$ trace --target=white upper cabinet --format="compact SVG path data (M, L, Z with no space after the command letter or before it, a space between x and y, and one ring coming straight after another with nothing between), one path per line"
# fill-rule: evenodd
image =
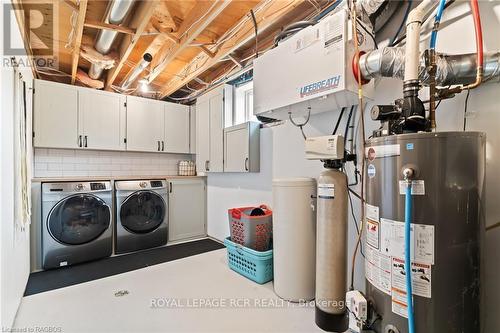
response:
M247 122L242 124L227 128L224 131L224 172L260 172L260 124L257 122Z
M232 86L224 85L213 90L200 97L197 101L196 107L197 139L196 151L197 155L197 170L200 172L224 172L224 130L225 122L230 121L232 108L232 95L225 92L233 87Z
M196 106L191 104L190 109L190 153L192 154L196 154Z
M209 172L208 166L210 157L210 134L209 123L210 117L209 99L198 99L196 106L196 168L198 172Z
M82 148L108 150L125 150L125 140L126 107L125 107L126 97L118 94L102 91L86 89L80 89L79 94L79 143L81 140Z
M78 119L78 89L73 86L46 81L39 80L35 80L34 103L34 147L61 148L79 148Z
M172 153L190 153L190 121L189 106L171 103L164 103L165 121L164 151Z
M127 135L127 150L136 151L155 151L159 152L165 150L164 133L164 102L131 96L127 96L127 124L126 129Z
M34 99L34 146L48 148L90 149L101 150L122 150L187 154L191 153L191 119L189 106L161 101L80 87L40 80L35 80Z

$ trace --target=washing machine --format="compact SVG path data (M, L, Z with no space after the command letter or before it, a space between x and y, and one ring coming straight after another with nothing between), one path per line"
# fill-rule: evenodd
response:
M110 256L112 252L112 190L110 181L100 182L76 182L42 183L42 224L41 229L42 257L42 269L47 269L65 266Z
M116 211L116 232L115 253L123 253L136 251L160 246L167 243L168 235L168 189L166 180L134 180L130 181L115 181Z

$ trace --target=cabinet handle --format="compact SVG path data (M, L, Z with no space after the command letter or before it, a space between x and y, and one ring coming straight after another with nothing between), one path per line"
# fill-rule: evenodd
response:
M157 141L157 150L160 151L160 141Z
M162 141L162 151L164 151L164 141Z
M87 147L87 135L85 135L84 138L84 147Z
M249 162L249 158L247 157L245 160L245 170L248 171L249 171L248 162Z
M82 135L79 135L78 142L78 146L81 147L82 147Z
M169 193L172 193L173 187L173 186L172 182L169 182Z

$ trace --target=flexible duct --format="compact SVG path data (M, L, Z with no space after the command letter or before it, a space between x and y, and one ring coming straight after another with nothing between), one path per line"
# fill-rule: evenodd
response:
M361 56L359 64L363 79L370 79L380 77L390 77L404 79L405 71L405 49L400 47L396 48L386 47L380 49L371 51ZM476 79L477 65L477 56L475 53L469 54L449 55L438 53L436 55L436 85L443 86L465 84L473 83ZM484 66L483 70L484 76L483 81L494 80L499 80L500 76L500 52L489 52L484 54ZM429 84L430 78L428 70L425 64L425 59L422 54L419 64L418 77L422 84Z
M133 6L134 0L113 0L111 6L105 19L106 23L118 25L123 22ZM94 47L100 53L104 55L109 53L113 43L118 35L117 31L104 29L99 31ZM98 64L92 63L88 73L89 77L93 79L99 79L105 69Z

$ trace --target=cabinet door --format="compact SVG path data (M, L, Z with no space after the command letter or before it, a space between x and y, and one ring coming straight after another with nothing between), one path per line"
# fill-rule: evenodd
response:
M163 102L135 97L127 96L127 150L138 151L161 151L161 143L164 139L164 107Z
M163 151L173 153L189 153L190 125L189 106L171 103L165 103L164 110L165 108L165 141L164 143L165 147Z
M62 148L79 148L78 131L78 88L74 86L39 80L35 80L34 109L34 147Z
M196 107L197 106L194 105L190 106L190 153L195 155L196 151Z
M226 172L249 172L249 138L248 127L246 126L237 129L231 130L226 130L224 139L225 143L224 170Z
M191 179L177 179L169 181L170 190L169 197L169 241L176 241L190 238L206 236L206 192L204 179L196 178Z
M210 121L209 100L200 100L196 105L196 167L198 172L208 172L208 164L210 157L210 132L209 125Z
M223 147L224 115L224 99L223 90L220 90L220 92L210 98L210 123L210 148L209 171L212 172L223 172L223 155L224 151Z
M124 102L125 104L126 97L122 95L103 91L84 89L79 90L79 109L80 111L79 132L83 137L83 144L84 148L108 150L125 150L125 126L126 116Z

